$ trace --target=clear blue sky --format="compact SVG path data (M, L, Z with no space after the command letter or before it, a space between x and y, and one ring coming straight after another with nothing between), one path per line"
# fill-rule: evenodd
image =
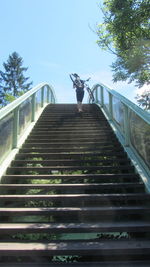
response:
M105 84L111 88L116 90L133 101L135 94L135 87L126 83L121 83L113 84L112 79L112 75L110 66L115 58L110 54L101 50L96 43L98 37L91 29L95 29L97 23L101 23L103 15L98 5L104 2L101 0L4 0L0 0L1 11L0 22L0 34L1 38L0 45L0 69L3 70L2 64L7 61L9 55L16 51L23 59L23 66L29 68L25 75L29 76L32 81L34 86L41 82L47 82L53 86L59 103L75 103L75 95L69 75L69 73L78 73L82 78L91 77L90 86L98 82ZM87 96L84 97L86 102Z

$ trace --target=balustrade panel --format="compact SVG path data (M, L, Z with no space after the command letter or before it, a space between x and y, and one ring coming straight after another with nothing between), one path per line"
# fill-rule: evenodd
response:
M123 131L124 133L124 108L122 103L117 97L113 96L112 100L113 110L113 118L119 127L120 127L122 133Z
M31 105L31 97L25 101L20 105L19 112L19 136L23 136L22 135L31 122L31 117L32 113L31 115L32 110Z
M42 99L41 94L41 89L37 92L36 93L35 97L36 101L36 112L38 112L41 108L41 103Z
M48 87L45 87L44 90L44 103L47 103L47 97L48 91Z
M10 152L12 148L13 132L13 113L10 113L0 121L0 163L2 162L9 153Z
M134 112L131 109L129 113L130 137L130 141L132 145L134 148L143 159L148 166L150 167L150 125L149 125Z
M104 87L103 91L104 103L105 108L107 113L109 113L109 94L106 88Z

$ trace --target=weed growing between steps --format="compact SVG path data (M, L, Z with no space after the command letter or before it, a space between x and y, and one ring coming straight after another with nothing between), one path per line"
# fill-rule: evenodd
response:
M75 262L79 262L82 257L77 255L73 255L72 257L72 255L68 256L64 255L64 256L59 255L61 256L53 256L52 261L52 262L56 262L54 263L58 262L71 263Z
M57 178L45 179L40 179L36 178L38 179L28 179L26 182L30 184L58 184L62 183L62 179L61 178Z

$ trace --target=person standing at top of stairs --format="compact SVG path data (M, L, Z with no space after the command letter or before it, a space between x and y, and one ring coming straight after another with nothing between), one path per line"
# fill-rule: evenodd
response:
M73 77L74 75L75 79L74 81L71 76L70 74L71 79L73 82L73 88L76 88L76 94L77 106L78 112L83 112L82 103L84 96L84 81L80 79L79 75L75 73L76 74L72 74Z

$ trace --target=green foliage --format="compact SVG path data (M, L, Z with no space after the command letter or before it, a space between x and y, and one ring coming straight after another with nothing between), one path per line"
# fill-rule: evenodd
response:
M5 103L4 99L5 97L5 93L3 89L3 80L1 76L1 70L0 72L0 108L4 106L4 101Z
M0 85L1 89L0 98L0 103L2 106L6 105L11 102L15 99L23 94L31 88L32 82L27 83L29 82L26 81L30 78L28 76L27 79L24 75L24 72L27 71L28 68L23 67L23 59L15 52L13 52L11 56L10 54L9 57L6 63L4 63L3 62L4 72L0 71Z
M59 256L53 256L53 257L52 261L55 262L63 262L67 263L78 262L81 257L77 255L67 255L69 256L65 255L61 255Z
M4 97L4 101L7 103L10 103L15 100L15 96L11 95L12 94L5 93Z
M110 232L111 233L105 232L107 233L99 233L97 236L98 239L101 239L110 240L108 239L113 240L111 239L117 240L121 239L125 240L126 239L130 239L130 234L126 232L119 232L121 233L117 232L112 232L114 233Z
M150 110L150 90L146 91L146 90L141 94L137 94L136 98L139 105L140 106L146 110Z
M150 31L149 27L150 15L150 6L148 0L126 0L122 1L118 0L105 0L104 5L102 9L104 16L104 23L97 25L97 34L99 38L97 42L100 47L111 52L117 56L116 60L111 66L114 73L114 82L121 81L129 80L129 83L133 81L140 87L145 84L149 84L150 80Z

